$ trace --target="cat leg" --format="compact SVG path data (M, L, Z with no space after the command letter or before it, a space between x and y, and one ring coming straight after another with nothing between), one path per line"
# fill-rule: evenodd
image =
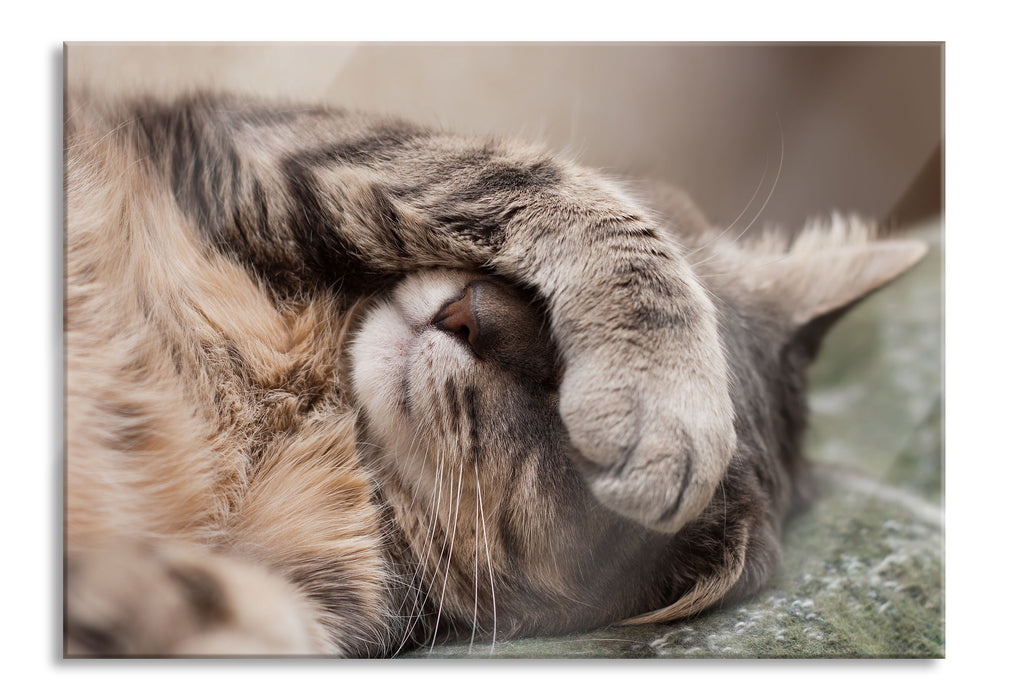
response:
M322 654L339 651L329 645L316 617L313 604L293 585L263 566L218 554L205 546L121 540L103 549L76 550L67 555L65 574L64 644L66 656L189 656Z
M523 145L459 137L395 121L364 119L346 112L309 109L277 111L257 105L198 99L167 106L149 103L135 114L138 133L134 143L199 226L201 235L219 250L253 267L283 294L297 294L320 283L353 295L377 291L398 275L425 267L442 266L488 271L535 290L548 308L551 326L567 368L561 387L561 415L577 451L595 467L584 471L591 490L605 506L652 529L674 533L700 514L709 501L734 452L735 438L724 351L719 343L714 305L678 247L666 240L648 210L603 176ZM179 172L178 163L206 164Z
M547 301L551 326L563 359L564 372L560 388L560 412L591 491L604 506L651 529L671 533L679 531L707 507L735 449L734 413L729 393L729 370L719 335L714 302L677 245L645 213L635 214L636 203L594 181L570 185L566 199L539 215L531 205L521 223L526 231L510 236L492 264L536 286ZM537 235L544 230L563 231L563 226L576 233ZM566 214L558 221L557 208Z

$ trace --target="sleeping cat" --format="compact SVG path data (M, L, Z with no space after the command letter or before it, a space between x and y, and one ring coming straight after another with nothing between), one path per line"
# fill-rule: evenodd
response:
M527 145L457 135L335 109L260 103L220 95L109 103L70 94L66 109L66 482L64 643L66 655L312 654L386 657L425 642L561 633L619 622L656 622L686 617L757 591L778 562L782 522L810 494L809 469L799 449L805 422L804 373L828 327L852 304L912 266L925 251L917 242L877 240L867 223L838 217L789 237L769 233L742 237L711 228L679 191L652 185L638 191Z

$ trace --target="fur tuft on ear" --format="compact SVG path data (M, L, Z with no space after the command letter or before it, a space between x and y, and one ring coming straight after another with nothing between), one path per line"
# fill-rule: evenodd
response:
M734 284L740 285L744 292L778 309L797 346L815 355L824 334L844 313L870 294L903 274L923 258L929 248L924 242L911 239L878 239L874 225L859 218L835 215L829 219L810 222L793 238L772 231L737 243L739 253L732 256Z
M796 329L822 317L847 309L876 290L900 276L918 262L929 249L923 242L914 240L887 240L871 242L858 246L850 246L799 253L791 253L783 259L769 263L766 271L770 276L772 289L777 301L790 311L790 322Z
M777 310L796 348L806 352L809 358L814 356L825 333L844 313L873 292L900 276L923 258L929 248L924 242L911 239L879 239L874 223L853 216L836 214L829 218L811 221L795 236L772 230L728 242L721 236L708 240L702 248L708 257L702 261L706 274L726 285Z

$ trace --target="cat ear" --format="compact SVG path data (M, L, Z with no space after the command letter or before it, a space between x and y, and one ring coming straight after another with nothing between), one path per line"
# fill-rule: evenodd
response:
M779 258L764 262L759 266L760 287L775 305L784 311L788 330L796 347L807 352L809 357L815 356L824 335L841 316L868 295L900 276L921 260L928 250L926 243L914 240L876 240L834 247L829 246L818 249L805 246L800 250L793 250Z

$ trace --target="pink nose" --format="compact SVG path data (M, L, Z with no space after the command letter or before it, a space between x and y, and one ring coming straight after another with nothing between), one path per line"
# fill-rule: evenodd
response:
M448 303L441 309L432 322L437 328L454 334L474 346L478 338L479 329L473 306L473 286L468 284L462 297Z

